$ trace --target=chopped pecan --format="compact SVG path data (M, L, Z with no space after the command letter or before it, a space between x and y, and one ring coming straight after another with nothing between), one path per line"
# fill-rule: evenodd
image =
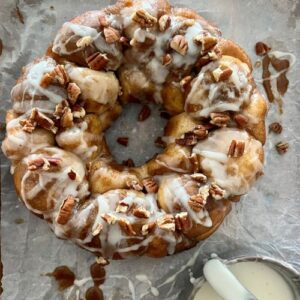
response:
M142 9L138 9L134 14L132 18L132 20L140 25L141 27L146 28L150 28L156 25L157 21L157 18L153 16L146 11Z
M136 235L136 233L133 228L129 221L125 219L122 219L118 220L118 223L122 230L128 235Z
M191 82L193 79L193 77L191 76L187 76L185 77L180 81L180 85L182 90L185 91L191 86Z
M148 235L148 234L153 232L156 226L156 223L155 222L151 222L151 223L146 224L142 226L142 235Z
M106 213L107 214L102 214L101 217L103 220L109 224L115 224L118 219L112 214Z
M162 139L162 137L157 137L155 141L155 145L159 147L165 148L167 144Z
M183 35L178 35L174 36L170 43L170 47L178 53L182 55L183 56L185 56L188 50L188 43L186 39Z
M49 170L49 162L42 157L39 157L32 160L28 161L27 165L27 169L31 171L33 171L41 168L46 169L48 168Z
M175 139L175 142L179 145L187 146L191 146L197 144L198 140L196 135L192 132L189 132L185 133L183 138Z
M61 207L60 208L59 213L56 219L56 222L61 225L65 225L69 220L72 214L72 211L75 206L75 198L71 195L69 195L64 201Z
M282 128L283 129L281 124L277 122L274 122L270 124L269 127L269 131L272 132L277 133L275 134L280 134L282 132Z
M207 128L203 125L198 125L192 130L194 131L192 131L195 136L196 134L196 136L198 140L202 140L206 138L208 134L208 132Z
M131 188L137 191L141 191L143 190L143 186L136 180L128 180L126 183L127 187L130 188Z
M147 177L142 180L143 185L145 188L148 194L149 193L155 193L157 192L159 187L157 183L154 179L153 177Z
M68 84L67 92L68 94L68 98L71 104L75 104L78 98L81 93L81 91L78 85L77 84L72 82Z
M69 107L69 104L67 100L63 100L62 102L56 105L55 112L54 111L53 115L56 119L60 119L62 117L64 110L65 107Z
M84 108L78 105L75 105L73 108L73 110L72 115L73 113L73 118L78 118L76 119L83 118L84 118L86 114L86 112Z
M176 229L182 231L186 231L190 229L192 225L187 212L182 212L175 215L175 221Z
M169 231L175 231L175 221L174 216L170 214L166 214L166 215L158 219L157 220L157 226L161 229Z
M19 123L22 127L22 130L26 132L31 133L35 130L36 126L37 125L35 121L28 119L22 119L24 120L20 120Z
M173 59L171 55L172 54L168 54L168 53L164 55L161 59L162 65L166 66L170 64L170 62L171 64Z
M101 70L105 69L107 65L109 60L105 54L101 54L100 52L96 52L88 57L87 58L86 60L88 65L90 69L95 70Z
M90 36L85 36L81 38L76 42L76 46L79 48L84 48L92 44L93 42L93 38Z
M64 128L68 128L73 126L73 115L70 108L69 107L65 107L63 110L63 113L60 120L60 125Z
M127 137L120 137L118 138L117 139L117 143L118 143L123 146L127 147L128 146L129 138Z
M109 261L103 257L101 255L100 257L96 257L96 260L97 264L104 266L108 265L109 263Z
M103 225L100 223L98 223L95 228L92 232L92 236L98 236L96 235L100 234L103 229Z
M105 16L106 15L99 15L98 19L99 21L100 26L105 28L106 27L110 26L109 25L109 24Z
M255 50L257 55L262 56L266 55L270 50L270 48L265 43L261 42L257 42L255 46Z
M212 183L210 186L209 191L209 193L213 199L218 200L223 199L225 195L225 190L218 186L216 183Z
M229 147L227 155L229 156L227 157L233 157L235 158L240 157L244 154L245 146L245 141L240 141L232 140L232 141Z
M135 165L134 161L133 160L129 158L128 160L124 160L122 163L122 165L126 166L127 167L134 167Z
M195 173L190 175L192 179L200 183L205 183L207 180L207 178L204 174L200 173Z
M68 173L68 177L72 180L75 180L76 178L76 173L72 170L71 169Z
M127 213L129 209L129 204L125 202L120 201L117 206L116 208L116 212L121 213Z
M226 127L230 121L230 117L227 113L217 112L213 112L215 113L211 113L210 116L211 120L210 123L219 127Z
M206 201L205 197L202 196L204 195L198 194L194 195L192 195L188 201L189 206L196 212L200 212L204 207L206 203Z
M164 15L160 17L158 23L159 31L163 32L167 30L170 27L171 23L171 19L169 15Z
M289 147L289 144L286 142L280 142L276 144L276 149L278 153L282 155L283 154L287 152Z
M106 27L108 28L104 28L103 32L105 39L108 44L111 44L116 42L119 41L121 36L119 31L116 29L112 27Z
M196 35L193 40L195 44L200 45L201 45L201 52L204 53L205 53L210 50L216 45L218 40L216 37L210 36L200 35Z
M144 105L141 110L138 116L138 121L142 122L146 120L151 115L151 111L148 105Z
M216 82L218 82L225 81L229 79L233 72L231 68L221 65L212 72L212 74Z
M248 125L249 121L249 118L246 116L242 114L236 114L234 117L234 121L235 121L239 128L244 128Z
M150 212L143 207L141 205L140 207L134 208L132 213L133 213L134 216L138 218L149 218L150 216Z
M69 77L63 65L57 65L51 72L44 74L41 80L40 85L45 88L49 86L51 84L58 84L62 86L65 86L69 81Z

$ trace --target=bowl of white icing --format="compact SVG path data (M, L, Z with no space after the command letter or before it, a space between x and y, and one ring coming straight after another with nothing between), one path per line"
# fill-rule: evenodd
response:
M282 261L273 258L261 256L247 256L228 260L216 259L210 260L204 265L203 276L198 279L198 282L188 300L251 300L255 299L260 300L300 300L300 273L290 265Z

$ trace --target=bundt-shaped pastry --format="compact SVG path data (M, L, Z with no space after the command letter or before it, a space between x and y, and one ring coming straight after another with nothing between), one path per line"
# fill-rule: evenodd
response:
M41 216L47 221L57 236L72 240L86 249L113 258L144 254L155 257L170 255L189 248L212 234L222 223L231 208L231 203L247 192L262 171L264 155L266 104L255 85L252 75L252 66L249 57L237 44L221 37L220 31L192 10L184 8L174 8L165 0L120 0L116 4L99 11L86 12L63 25L46 55L26 66L11 93L12 109L7 112L7 135L2 145L3 152L12 162L12 171L17 193L28 209ZM132 101L151 101L161 105L170 115L162 140L166 147L160 153L141 166L131 167L118 164L111 155L103 133L121 113L122 105Z

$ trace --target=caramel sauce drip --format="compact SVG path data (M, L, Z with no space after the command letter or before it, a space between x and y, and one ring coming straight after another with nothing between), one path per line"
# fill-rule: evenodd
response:
M268 99L270 102L274 102L274 98L275 98L272 90L270 77L271 75L270 70L269 72L270 58L267 54L263 59L262 61L262 65L263 73L262 71L263 86L267 95Z
M75 278L75 274L66 266L60 266L56 268L55 269L52 273L47 273L46 275L54 278L56 281L57 282L59 291L62 291L70 287L74 284Z
M104 298L103 293L101 289L98 288L100 287L95 286L94 287L90 287L86 292L85 295L85 299L88 300L103 300Z

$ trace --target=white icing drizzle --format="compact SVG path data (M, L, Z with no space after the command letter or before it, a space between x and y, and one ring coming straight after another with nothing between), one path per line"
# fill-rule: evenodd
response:
M250 98L250 93L253 87L248 78L250 74L250 71L247 65L231 57L223 56L219 61L213 62L202 68L188 95L185 106L186 111L188 104L201 105L201 109L191 115L195 117L208 117L211 112L235 111L239 111L242 104L249 102ZM208 74L219 67L221 65L228 67L233 71L230 77L227 81L214 82ZM226 100L224 100L224 91L226 94Z
M81 91L81 96L83 100L91 100L101 104L105 104L114 105L117 99L119 90L119 83L115 76L113 72L94 71L88 68L84 68L75 66L71 64L66 64L66 70L72 82L75 82L79 87Z
M262 150L262 146L260 142L250 137L246 131L230 128L225 128L214 131L206 140L198 142L199 143L193 147L193 152L201 156L201 166L205 173L206 174L221 187L226 190L226 196L233 195L241 195L247 192L255 178L256 174L262 169L262 163L259 156L259 151ZM247 155L247 159L251 168L247 171L241 168L244 161L236 158L229 158L227 155L232 140L241 141L245 141L245 148L244 155Z
M163 188L162 193L164 198L159 200L164 202L168 208L168 212L175 213L174 207L174 203L178 202L182 207L182 211L186 211L192 219L196 224L200 224L206 227L212 227L212 221L207 210L204 207L200 212L196 212L192 209L188 203L189 200L192 195L189 194L185 188L181 177L177 175L168 175L164 176L158 177L160 183Z
M96 144L91 146L89 145L89 141L94 139L100 138L99 135L95 136L87 131L88 125L86 121L81 121L83 122L79 123L72 127L67 129L56 135L56 140L59 146L63 148L67 147L67 148L71 145L78 145L75 147L73 147L72 152L79 156L84 160L89 160L98 149L98 147Z
M30 109L34 107L39 107L54 112L55 106L63 100L66 96L64 89L58 87L52 86L45 88L41 87L40 83L42 78L44 74L51 72L55 68L56 64L54 60L49 57L45 57L37 63L32 63L31 65L27 66L28 72L25 79L13 87L11 92L13 104L13 108L16 112L25 113ZM41 96L45 100L50 100L48 101L35 101L35 96ZM15 98L15 94L18 95L23 90L23 96L21 100ZM25 99L25 94L30 95L30 100Z

